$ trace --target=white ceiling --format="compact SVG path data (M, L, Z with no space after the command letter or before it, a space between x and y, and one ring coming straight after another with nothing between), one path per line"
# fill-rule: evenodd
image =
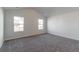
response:
M58 14L56 15L69 12L75 11L79 11L79 8L77 7L4 7L5 10L10 9L19 9L26 8L30 8L34 9L39 12L44 16L48 17L52 14L54 15Z
M33 8L45 16L48 17L52 11L53 11L54 7L36 7L38 8Z
M11 9L9 10L14 9L22 9L26 7L3 7L4 10L8 10Z
M49 17L51 15L57 15L67 13L76 12L74 11L79 11L79 7L36 7L38 8L33 8L35 9L42 14L47 17Z
M48 17L48 16L53 9L54 8L44 7L4 7L4 10L15 9L21 9L26 8L30 8L34 9L39 12L43 15L47 17Z

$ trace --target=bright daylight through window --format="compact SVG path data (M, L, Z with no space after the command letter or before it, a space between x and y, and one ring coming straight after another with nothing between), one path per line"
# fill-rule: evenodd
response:
M24 31L24 17L22 17L14 16L14 32Z
M42 30L43 28L43 19L38 19L38 30Z

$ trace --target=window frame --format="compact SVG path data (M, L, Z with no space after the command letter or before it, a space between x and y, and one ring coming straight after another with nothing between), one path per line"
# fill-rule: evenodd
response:
M14 32L23 32L24 30L24 17L16 16L14 16L13 20L14 18Z
M44 28L44 20L42 19L38 19L38 30L43 30Z

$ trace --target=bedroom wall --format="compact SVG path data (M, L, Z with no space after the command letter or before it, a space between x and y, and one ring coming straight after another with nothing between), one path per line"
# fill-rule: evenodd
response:
M26 8L24 9L9 9L4 11L5 17L4 16L5 21L5 25L4 36L5 40L15 39L16 38L25 37L29 36L34 35L45 33L47 32L46 25L46 21L44 17L39 13L37 12L33 9ZM13 23L13 17L15 16L19 16L24 17L24 31L22 32L14 32ZM38 30L38 19L40 18L44 19L44 29L42 30Z
M48 29L48 33L61 36L64 37L73 39L78 40L79 40L79 8L55 8L54 11L52 11L51 15L48 19L47 23Z
M3 36L4 30L4 28L3 30L4 26L4 22L3 24L4 20L4 17L3 10L4 9L0 8L0 49L2 45L4 40L4 34Z

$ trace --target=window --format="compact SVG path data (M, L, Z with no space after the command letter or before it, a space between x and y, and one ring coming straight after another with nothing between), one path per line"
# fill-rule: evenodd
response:
M14 32L24 31L24 17L22 17L14 16Z
M43 29L43 19L38 19L38 29L41 30Z

